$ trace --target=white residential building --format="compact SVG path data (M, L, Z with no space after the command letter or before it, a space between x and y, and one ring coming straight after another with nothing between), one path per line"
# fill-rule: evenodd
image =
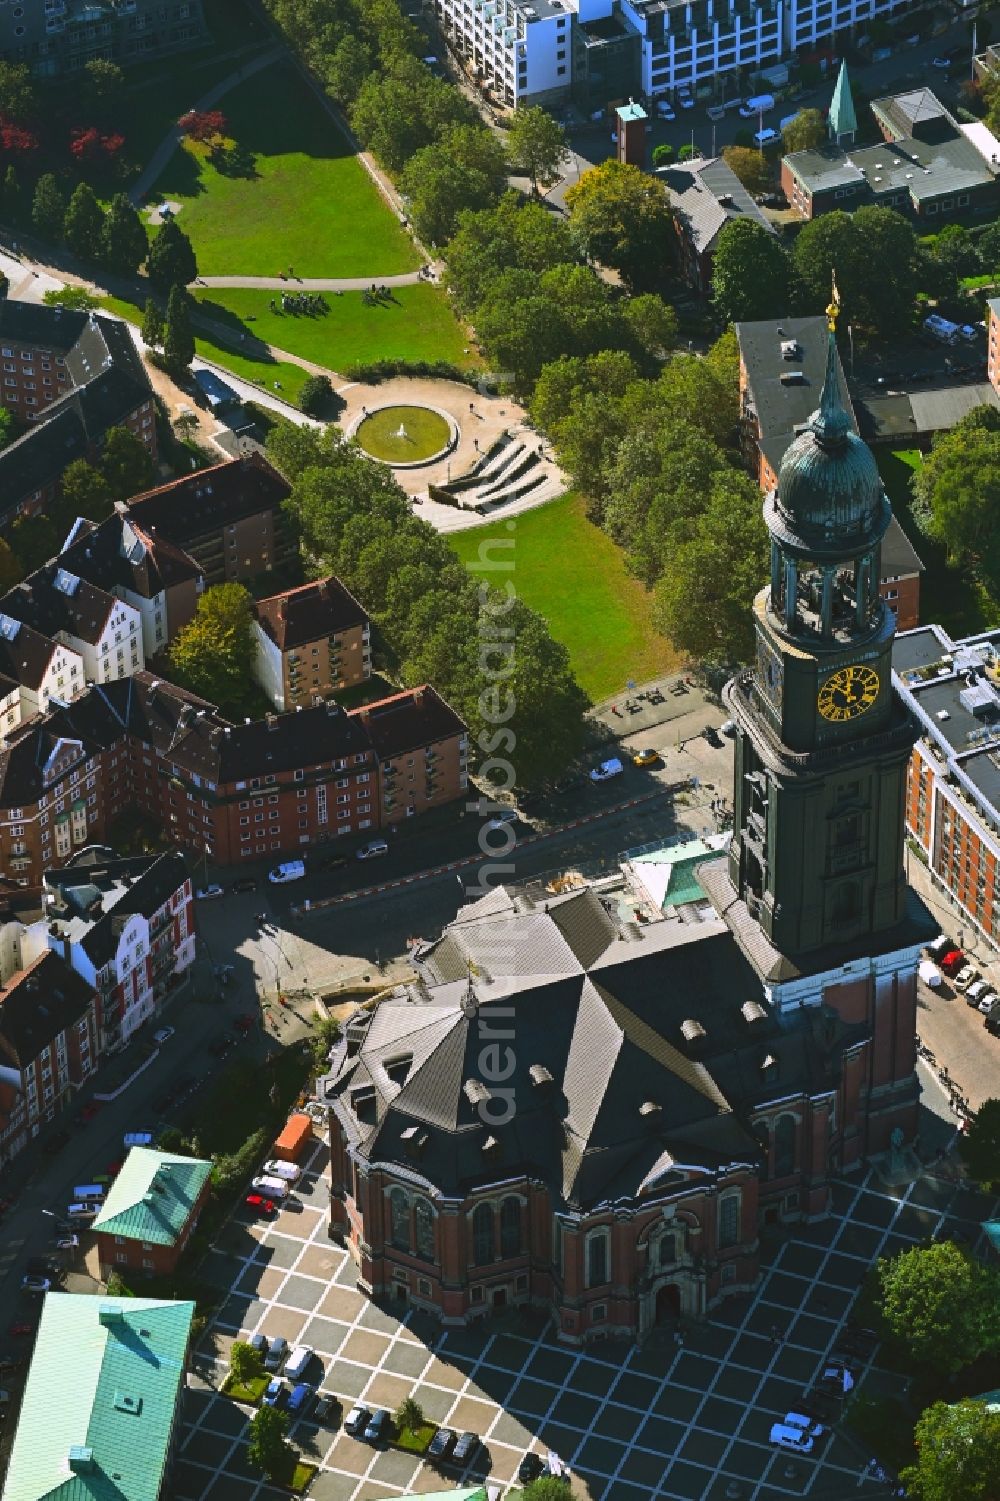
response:
M145 667L142 620L138 608L86 580L56 561L36 571L0 600L4 613L44 635L70 646L82 659L85 682L101 684L127 676Z
M0 609L0 678L17 683L19 691L19 721L69 701L84 691L86 679L82 656L68 645L38 631ZM6 707L3 722L3 734L15 726L8 724L11 694L6 690L2 702Z

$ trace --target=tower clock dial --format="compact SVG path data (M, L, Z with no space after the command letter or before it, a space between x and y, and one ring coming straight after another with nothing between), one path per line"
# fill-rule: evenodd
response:
M769 700L776 708L780 708L782 698L784 670L781 656L762 640L758 639L757 651L758 659L758 677L760 685Z
M828 721L837 722L855 719L873 706L878 698L880 683L879 675L871 667L855 664L834 672L821 685L818 696L818 711Z

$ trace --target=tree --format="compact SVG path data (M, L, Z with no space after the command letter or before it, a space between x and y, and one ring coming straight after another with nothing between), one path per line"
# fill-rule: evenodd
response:
M108 430L101 455L100 467L108 482L114 499L124 501L150 487L155 471L153 460L145 444L124 426L117 426Z
M134 276L147 257L149 246L146 230L138 213L123 192L114 196L104 220L101 258L110 269L122 275Z
M85 287L74 285L48 289L43 295L44 304L50 306L68 307L76 311L94 312L100 305L99 299Z
M786 154L814 149L824 142L827 134L826 125L822 113L816 109L799 110L790 123L782 128L783 149Z
M51 241L62 241L65 205L55 177L52 173L47 173L38 178L32 204L31 216L33 227L40 236Z
M950 558L968 561L981 575L995 594L1000 590L1000 536L995 521L1000 498L1000 434L993 427L996 415L992 408L974 410L934 442L933 449L912 480L915 514L928 532L946 547Z
M342 38L325 63L325 79L329 93L345 110L352 107L365 80L372 71L372 54L366 43L354 35L349 33Z
M309 415L318 417L328 410L333 398L333 390L330 378L326 375L312 375L304 382L299 395L299 405L301 410Z
M275 1407L261 1406L250 1420L247 1460L252 1467L272 1476L280 1474L287 1462L288 1446L285 1437L288 1425L288 1414Z
M583 174L565 193L572 233L587 256L620 272L627 285L634 290L653 286L661 279L671 239L673 220L667 193L661 182L632 165L609 160Z
M755 220L748 218L736 218L724 225L718 236L712 270L712 303L724 323L770 319L788 315L790 309L792 265L787 252L776 236Z
M106 118L120 102L124 93L125 77L123 69L115 63L106 58L91 58L84 66L81 84L81 99L92 111L93 115L102 119Z
M700 158L702 154L699 148L691 143L687 143L679 148L677 159L679 163L682 163Z
M533 194L537 195L539 183L546 184L557 180L561 166L569 154L565 130L548 111L538 105L515 111L508 130L507 147L510 160L530 178Z
M476 118L473 108L463 95L444 80L436 77L414 56L395 57L385 72L375 70L366 78L359 91L350 115L352 125L362 141L391 172L399 171L414 153L437 139L453 124L473 123Z
M147 272L151 283L165 291L176 285L185 286L194 281L198 273L195 254L190 242L174 219L170 218L161 227L151 244L147 259Z
M341 1036L341 1024L333 1017L325 1017L318 1020L313 1033L312 1042L312 1050L314 1065L318 1072L328 1070L329 1054Z
M521 194L511 191L505 194L495 209L460 213L457 232L445 250L450 285L460 306L471 314L489 293L500 274L507 269L526 270L538 275L557 266L573 263L578 257L568 225L539 203L526 200Z
M243 715L253 699L253 668L256 652L250 594L241 584L228 583L208 588L199 599L194 618L178 633L170 648L171 663L177 681L192 692L216 705L224 715L235 719Z
M50 518L40 514L19 516L14 522L11 529L11 542L16 555L26 575L57 555L64 539L59 534Z
M460 211L487 208L497 202L506 185L506 162L501 143L494 132L481 125L454 125L436 142L418 151L409 161L402 175L402 187L410 203L410 213L419 236L428 243L443 244L453 235Z
M904 1347L911 1365L952 1375L973 1362L981 1353L1000 1344L1000 1309L996 1273L977 1264L954 1242L946 1241L916 1248L876 1263L875 1282L880 1294L880 1315L889 1334Z
M652 154L652 162L654 169L658 169L669 166L674 157L674 150L673 146L667 143L662 143L654 147Z
M176 285L171 289L168 300L163 338L163 351L164 361L170 372L179 374L189 367L195 355L195 341L191 323L189 297L184 287Z
M144 343L150 348L157 348L162 344L164 333L164 319L162 311L154 298L150 297L146 300L141 327L141 336Z
M4 539L0 539L0 595L4 594L24 577L25 570L9 544Z
M21 190L15 167L11 164L7 168L3 179L2 198L2 210L4 218L8 224L15 225L19 222L21 207Z
M94 522L99 522L112 514L114 507L112 490L104 474L80 457L69 464L61 476L59 500L56 517L67 531L78 516Z
M65 212L63 232L67 246L74 254L87 261L97 261L101 255L105 216L91 187L86 183L80 183L73 192Z
M818 311L827 305L834 271L847 320L888 336L906 331L912 322L918 270L917 243L911 226L896 210L868 205L851 215L836 210L804 225L795 242L793 257L795 269L802 286L807 310ZM892 266L892 276L884 276L883 267Z
M900 1477L909 1495L921 1501L993 1501L997 1494L997 1476L1000 1471L1000 1412L991 1411L984 1401L967 1398L953 1404L938 1402L925 1410L916 1424L913 1441L917 1452L916 1464L902 1471Z
M754 647L752 601L767 577L768 536L762 517L759 490L746 476L732 472L714 477L706 506L691 525L689 538L677 546L671 561L657 584L654 599L654 622L689 659L720 667L750 661Z
M973 1118L967 1131L959 1135L958 1142L959 1154L973 1178L988 1190L994 1190L1000 1181L1000 1099L991 1098L985 1100Z
M723 158L744 187L755 197L768 191L772 182L771 172L768 163L760 151L731 145L723 149Z
M36 90L28 64L0 61L0 116L17 123L22 123L34 114L37 101Z
M413 1396L407 1396L400 1404L395 1413L395 1422L400 1433L405 1431L416 1432L423 1426L425 1419L423 1410L419 1402Z
M95 125L87 127L77 127L72 130L70 136L70 152L77 161L86 162L108 163L119 155L125 143L124 138L119 132L101 133Z
M664 359L676 343L678 327L677 316L675 309L654 293L645 293L624 300L621 306L622 318L639 351L657 361Z
M198 416L191 410L182 410L173 421L174 432L183 443L192 441L199 428Z
M522 1501L570 1501L572 1494L570 1483L561 1477L542 1475L525 1486L521 1492Z
M181 117L177 124L181 133L204 144L226 136L228 129L228 119L222 111L216 110L195 111L191 110Z
M237 1340L233 1343L230 1353L230 1369L237 1382L245 1386L263 1374L263 1359L261 1351L247 1342Z

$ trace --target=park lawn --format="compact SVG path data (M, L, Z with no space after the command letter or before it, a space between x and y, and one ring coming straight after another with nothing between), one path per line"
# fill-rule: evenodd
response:
M265 354L259 356L249 353L233 351L226 345L201 335L196 335L196 351L201 358L228 369L227 370L296 406L302 386L309 377L309 372L294 363L274 360ZM137 326L141 324L142 310L139 304L109 296L101 296L98 300L102 307L118 315Z
M291 66L277 64L234 88L219 104L229 123L229 135L256 159L254 177L223 176L208 160L205 148L189 142L175 152L156 185L151 200L180 202L179 223L193 242L201 275L277 275L291 267L300 276L360 276L377 278L416 269L419 259L415 246L324 109Z
M925 566L925 572L921 575L920 620L937 622L956 639L1000 624L1000 607L967 567L949 561L945 547L924 534L916 525L910 511L910 481L913 473L924 460L918 449L889 450L880 448L875 450L879 469L895 514Z
M651 616L652 595L626 571L622 550L586 517L583 498L571 491L556 500L496 523L448 535L448 540L461 559L468 563L478 558L484 542L514 536L513 571L509 576L520 598L547 620L552 636L567 648L576 679L594 703L623 691L629 678L641 682L674 669L681 660L669 641L655 630Z
M241 334L255 338L335 372L343 373L349 366L383 360L442 361L467 369L479 362L468 336L455 317L443 289L424 283L392 288L392 299L366 305L360 292L323 293L327 313L315 315L271 312L271 301L280 309L280 293L248 289L198 289L195 295L207 316Z

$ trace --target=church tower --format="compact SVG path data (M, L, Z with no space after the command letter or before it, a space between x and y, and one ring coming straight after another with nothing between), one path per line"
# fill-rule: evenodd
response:
M882 952L906 945L907 890L903 868L905 774L916 731L892 689L889 672L895 619L879 595L881 544L892 514L873 456L855 433L841 397L835 338L836 307L830 307L826 376L818 409L784 455L776 488L765 500L764 513L771 539L770 583L755 599L756 666L733 680L725 694L737 728L733 831L728 860L729 887L773 948L800 974L830 968L839 955Z

